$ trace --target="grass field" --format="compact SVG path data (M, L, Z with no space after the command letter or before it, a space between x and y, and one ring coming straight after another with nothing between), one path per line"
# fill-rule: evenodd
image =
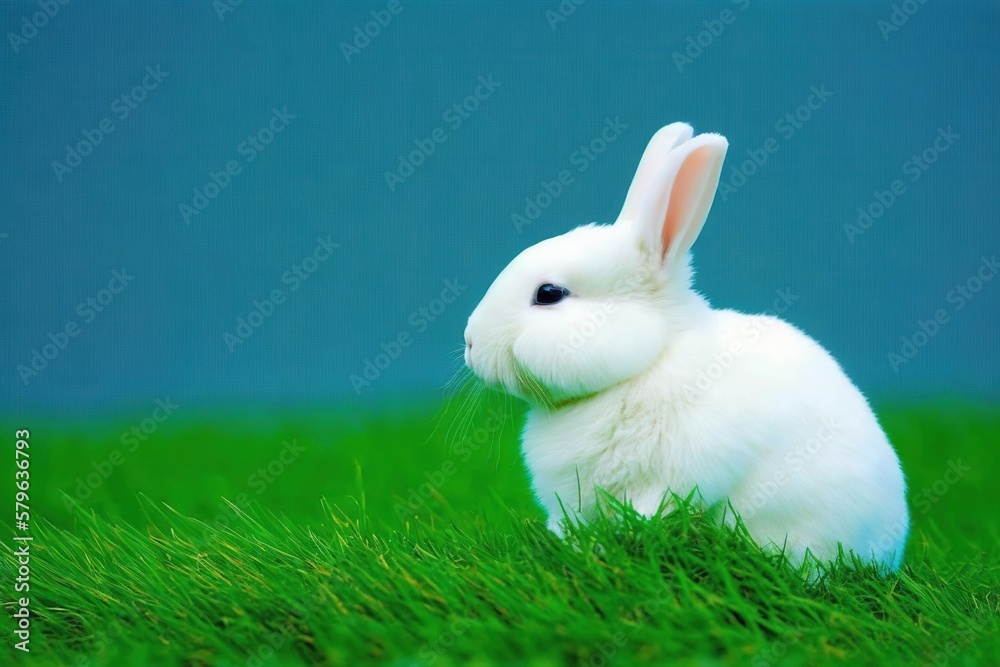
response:
M225 417L181 406L161 423L140 421L150 414L115 423L1 420L7 452L0 462L6 535L24 534L13 529L15 428L31 428L31 655L14 650L15 541L4 539L5 663L44 665L280 665L295 664L486 665L643 665L1000 664L999 414L995 408L945 403L878 410L900 454L909 483L913 528L903 569L890 579L837 565L812 584L735 532L718 529L691 507L656 521L628 515L574 531L566 542L545 531L516 448L521 409L491 400L461 420L455 408L362 415L346 410L285 410L280 417L231 410Z

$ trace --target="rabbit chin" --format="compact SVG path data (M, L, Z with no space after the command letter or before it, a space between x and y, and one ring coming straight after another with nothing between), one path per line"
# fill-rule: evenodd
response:
M632 357L626 362L621 353L609 356L600 349L586 349L574 351L572 359L538 349L530 350L522 349L495 351L491 354L466 355L466 364L487 387L523 400L532 407L547 410L555 410L596 395L642 372L650 366L657 353L654 341L648 340L646 346L634 346L625 357Z
M511 376L493 387L524 401L534 408L542 408L548 410L557 409L597 394L605 387L598 389L583 386L573 387L552 386L539 379L538 375L518 364Z
M502 360L492 357L486 358L481 354L474 359L466 352L466 365L484 385L491 389L510 395L525 401L534 407L555 408L577 399L597 392L580 388L574 390L551 385L545 382L526 365L518 361L511 352L507 352Z

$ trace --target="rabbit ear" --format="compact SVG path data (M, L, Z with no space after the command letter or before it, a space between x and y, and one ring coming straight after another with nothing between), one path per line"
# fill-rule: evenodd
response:
M643 242L657 249L665 265L671 265L688 252L701 231L710 209L718 186L723 162L728 148L728 141L718 134L702 134L676 147L656 169L641 198L635 202L634 212L630 217L637 225Z
M642 156L635 175L629 189L622 210L617 219L634 219L640 202L649 196L653 177L658 168L665 163L668 154L676 147L689 140L693 135L693 128L686 123L676 122L662 128L655 133L649 142Z

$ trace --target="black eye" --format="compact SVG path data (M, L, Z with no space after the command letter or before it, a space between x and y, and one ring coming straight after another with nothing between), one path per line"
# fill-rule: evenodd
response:
M539 286L536 292L534 303L538 305L549 305L557 303L570 294L569 290L563 287L547 283Z

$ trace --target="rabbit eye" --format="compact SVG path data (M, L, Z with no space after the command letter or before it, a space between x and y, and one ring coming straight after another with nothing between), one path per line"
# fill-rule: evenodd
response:
M557 303L570 294L569 290L563 287L547 283L539 286L536 292L534 303L537 305L549 305Z

